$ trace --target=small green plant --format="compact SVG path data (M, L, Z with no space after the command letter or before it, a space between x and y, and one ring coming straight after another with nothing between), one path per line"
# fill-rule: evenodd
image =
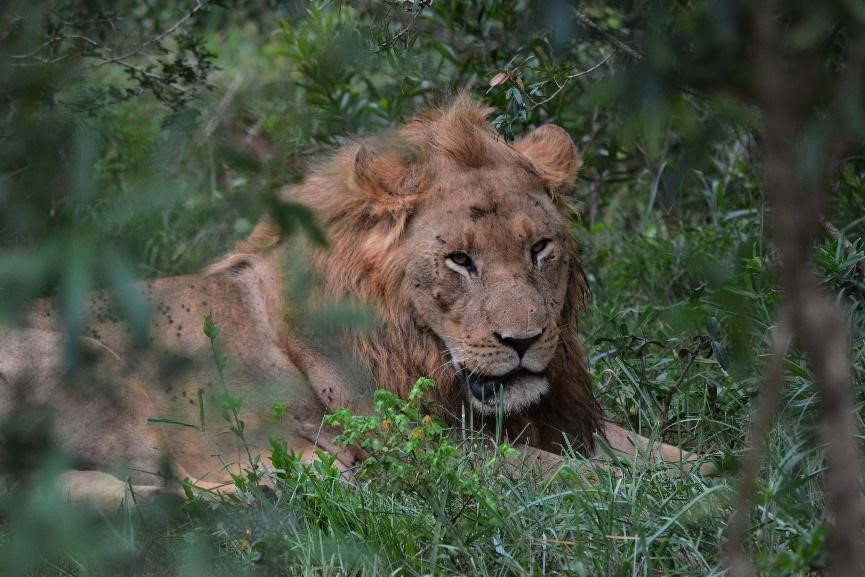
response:
M357 416L342 408L324 419L327 425L341 428L343 432L336 438L339 443L360 446L368 455L361 469L361 473L384 472L390 476L410 483L421 481L428 475L452 477L463 452L451 441L454 432L439 419L430 414L431 409L424 401L424 392L436 385L432 379L421 377L415 382L406 401L389 391L376 390L373 399L374 416ZM497 447L497 452L488 463L494 467L501 463L501 459L514 458L520 453L505 443Z
M507 462L514 464L520 452L507 444L501 444L489 451L489 439L471 433L462 447L453 441L457 433L429 413L423 394L436 384L430 379L421 377L417 380L405 401L390 391L379 390L374 393L374 416L355 416L344 408L325 418L326 424L343 429L336 442L361 447L368 455L357 474L360 480L387 480L380 488L392 494L409 495L426 506L431 517L455 538L462 539L467 527L476 523L478 514L491 524L505 521L502 495L491 490L490 479L507 477ZM476 458L479 452L484 458Z
M223 419L230 424L230 432L236 437L246 453L248 460L248 465L243 468L243 475L231 474L233 482L242 491L258 485L264 475L261 465L259 456L252 457L245 434L246 422L240 417L240 412L243 405L243 399L230 394L225 375L228 360L227 356L220 353L216 344L216 339L220 332L220 327L215 322L211 314L207 313L204 317L203 331L210 341L211 355L218 374L219 381L224 392L216 398L220 408ZM202 395L199 393L199 402L202 432L204 429L204 408Z

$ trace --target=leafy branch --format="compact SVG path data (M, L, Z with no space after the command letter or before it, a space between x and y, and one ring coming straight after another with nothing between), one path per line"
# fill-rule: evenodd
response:
M388 0L386 3L392 6L406 6L405 11L412 13L408 23L401 27L391 36L379 44L379 50L384 50L393 47L397 42L401 41L406 44L408 35L414 27L417 20L427 7L432 6L433 0Z
M532 86L530 90L526 90L525 84L519 72L519 67L509 71L502 71L493 76L489 82L490 90L508 81L513 82L519 89L522 94L531 104L525 109L529 111L546 104L558 97L563 90L575 79L591 74L603 66L617 53L615 49L589 68L584 70L572 72L560 79L553 77L549 80L540 82ZM553 92L536 101L533 96L539 96L540 89L550 81L557 87Z
M49 21L45 26L48 37L32 50L10 56L11 66L18 68L53 66L65 61L83 61L82 69L89 70L109 66L122 68L133 85L122 88L115 86L90 90L85 108L96 109L108 103L124 101L149 92L161 102L175 110L195 98L202 87L208 89L208 76L214 68L214 54L208 50L202 38L186 31L193 22L212 4L212 0L196 0L195 4L161 32L118 54L110 41L123 35L123 30L118 29L114 18L72 19L64 16L62 7L54 22ZM17 28L13 26L7 34L14 34ZM166 44L169 39L173 39L173 45Z

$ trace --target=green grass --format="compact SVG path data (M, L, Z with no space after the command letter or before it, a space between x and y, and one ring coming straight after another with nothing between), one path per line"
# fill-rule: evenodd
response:
M411 452L397 452L396 459L409 470L400 477L387 467L370 467L351 482L340 482L328 469L291 471L269 496L251 490L239 500L199 499L172 513L172 519L141 520L136 513L112 522L114 540L130 555L142 554L141 575L189 574L416 575L436 574L473 575L720 575L719 548L730 509L736 458L742 449L751 400L760 387L760 371L777 292L767 271L771 262L761 230L750 221L720 218L717 225L691 226L651 212L634 217L613 209L593 232L580 221L574 230L582 242L592 290L584 331L596 385L609 417L648 436L710 453L723 465L721 477L679 476L666 467L622 466L620 475L576 459L550 481L531 469L514 471L492 460L497 454L489 439L455 432L427 439L425 451L440 450L442 442L452 442L456 452L436 467ZM760 569L767 575L803 575L823 567L824 512L820 481L822 462L813 433L813 390L805 362L795 354L788 360L786 401L773 433L767 462L760 481L750 542ZM104 557L92 565L67 559L58 562L73 574L89 574L104 565ZM850 270L830 285L835 291L860 282ZM861 293L850 293L857 327L861 327ZM859 331L853 353L862 370L863 342ZM598 482L586 482L585 467L593 470ZM390 438L384 444L400 449L400 439ZM850 256L829 251L843 263Z
M594 132L594 121L605 124L583 143L586 160L576 200L581 210L572 227L580 243L592 290L582 326L596 387L609 418L643 434L708 454L721 466L720 476L678 475L668 467L620 465L615 473L596 462L574 458L552 479L506 458L497 442L472 432L427 430L421 442L411 436L423 424L421 405L385 407L406 417L405 429L367 432L381 441L379 459L349 482L340 481L326 463L305 469L277 450L285 472L270 494L249 488L237 498L204 498L129 511L110 519L64 508L62 496L41 485L23 498L4 499L5 528L0 537L0 560L47 575L245 575L719 575L723 570L720 552L753 398L757 394L778 295L759 177L745 138L731 128L669 194L657 173L666 160L646 155L631 125L613 112L604 112L590 86L573 84L548 106L530 111L524 122L513 110L513 95L492 91L486 95L506 119L501 127L518 131L528 122L558 121L577 137ZM2 247L26 248L34 259L78 237L119 248L133 275L151 277L198 270L247 233L276 189L301 178L306 164L345 135L369 133L392 125L455 85L484 96L488 79L505 66L509 55L455 53L453 38L431 35L405 50L366 55L352 66L340 66L339 49L357 48L372 20L347 6L316 9L304 20L268 24L251 20L207 32L220 69L212 79L216 88L190 111L173 114L144 97L106 108L84 123L96 136L92 197L69 218L31 234L4 236ZM813 386L806 362L794 351L787 360L785 397L758 486L749 543L761 574L776 576L821 574L826 521L820 483L823 463L815 435ZM861 398L865 353L865 281L855 266L863 260L865 170L855 160L843 169L830 218L854 243L853 250L831 237L822 238L816 252L826 284L850 309L857 398ZM458 34L492 34L508 45L507 27L519 24L491 11L487 29L474 29L452 3L431 19ZM42 279L35 266L15 270L27 296L65 290L62 271ZM569 47L571 57L590 62L597 47L588 42ZM551 58L526 74L539 74L557 62ZM234 82L240 83L230 102L223 99Z

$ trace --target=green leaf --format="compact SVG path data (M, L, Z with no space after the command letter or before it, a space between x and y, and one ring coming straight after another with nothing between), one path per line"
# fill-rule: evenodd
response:
M712 340L710 344L714 358L724 370L729 370L729 358L727 354L726 350L722 344L716 340Z
M204 317L204 323L203 332L210 340L214 340L218 335L220 331L220 328L213 320L211 313L207 313Z
M188 427L191 428L198 429L200 428L196 425L170 419L162 418L149 418L145 421L150 425L167 425Z
M275 198L270 204L270 214L286 235L293 234L299 227L316 244L322 247L327 247L327 241L323 231L318 225L315 213L308 207L302 204L294 202L286 202Z
M199 410L199 427L200 431L205 432L205 420L204 397L204 392L202 388L197 391L197 398Z
M717 318L713 316L708 320L707 325L707 331L709 336L713 338L717 338L719 331L720 324Z
M234 397L227 393L216 397L216 400L225 417L228 413L238 413L243 405L243 399L239 397Z

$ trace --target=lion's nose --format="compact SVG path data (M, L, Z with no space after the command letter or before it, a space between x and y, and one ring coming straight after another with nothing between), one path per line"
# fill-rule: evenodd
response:
M530 335L513 336L509 335L503 335L497 332L494 333L497 340L501 343L515 350L521 359L525 353L531 346L535 342L536 342L543 332L543 330L539 330L535 333Z

